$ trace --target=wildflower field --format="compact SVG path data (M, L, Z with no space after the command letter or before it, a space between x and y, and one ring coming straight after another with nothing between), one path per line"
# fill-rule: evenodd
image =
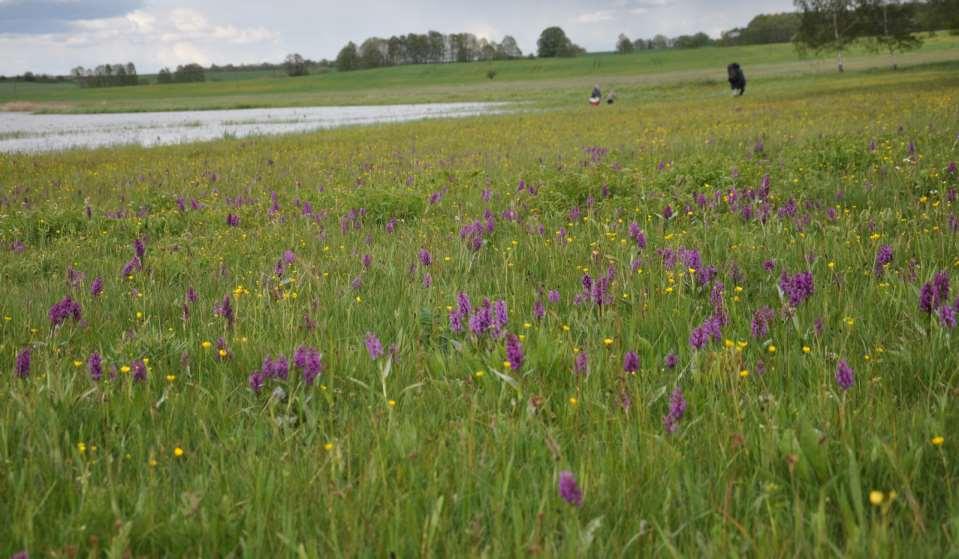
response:
M944 64L776 81L734 100L720 84L691 87L683 95L593 108L577 105L503 115L147 149L133 147L41 155L0 155L0 540L0 557L25 550L33 557L120 556L264 557L659 556L947 556L959 552L959 346L956 315L959 310L959 65Z

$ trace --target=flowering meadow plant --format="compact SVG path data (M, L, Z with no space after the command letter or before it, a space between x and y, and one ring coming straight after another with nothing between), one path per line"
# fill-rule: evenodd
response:
M858 72L812 80L758 74L755 93L731 101L709 80L652 87L624 75L616 105L597 108L567 105L573 90L545 98L551 109L477 118L341 129L296 136L231 139L196 145L0 156L0 492L7 515L0 525L0 554L27 550L31 556L586 557L657 556L948 556L958 547L959 227L955 62L940 62L899 72ZM489 91L526 91L520 76L502 70ZM550 60L517 61L531 74L553 72ZM333 85L338 72L285 81Z

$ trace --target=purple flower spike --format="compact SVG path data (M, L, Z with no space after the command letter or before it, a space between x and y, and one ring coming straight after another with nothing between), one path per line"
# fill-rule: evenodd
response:
M138 271L142 269L142 262L140 258L136 256L134 256L124 265L121 271L121 276L125 277L130 276L133 272Z
M74 321L79 322L81 319L81 306L71 298L67 296L50 308L48 315L52 326L59 326L68 319L72 317Z
M93 281L90 288L90 292L91 296L95 298L100 296L103 291L103 279L100 277L96 277Z
M878 250L876 256L874 268L874 272L877 278L881 278L884 274L886 266L892 262L893 258L893 250L891 245L882 245Z
M524 360L523 348L517 336L511 333L506 336L506 348L507 358L513 370L518 370L522 367Z
M754 314L751 325L751 332L753 337L758 340L762 340L768 335L769 329L769 323L775 318L775 311L767 307L765 307L756 311Z
M634 374L638 371L640 363L639 357L637 353L632 351L630 351L625 354L623 368L626 373Z
M505 328L508 322L508 315L506 301L500 300L493 303L494 317L494 324L497 329Z
M293 358L295 366L299 369L303 377L304 382L308 385L313 385L316 379L325 369L320 352L310 347L302 346L296 350Z
M142 382L146 380L147 372L146 366L142 359L136 359L131 365L132 373L132 377L135 382Z
M17 377L25 379L29 376L31 361L31 350L28 348L24 348L17 354L15 362L15 368L14 370Z
M939 316L940 324L945 328L951 329L957 327L957 317L956 308L946 305L939 308Z
M582 493L578 485L572 472L568 471L561 471L559 475L558 484L558 490L559 494L565 501L574 506L579 507L582 503Z
M101 380L103 372L102 363L102 357L98 352L94 352L89 357L87 363L88 372L92 381L97 382Z
M230 296L226 295L220 305L216 309L216 314L223 317L227 322L228 327L232 329L235 321L235 316Z
M248 381L250 387L252 391L258 394L263 387L265 379L264 375L260 371L256 371L250 374Z
M455 309L449 313L449 320L450 330L455 333L459 333L463 331L464 328L463 323L463 316L462 312L457 309Z
M664 367L667 369L671 369L675 368L678 363L678 356L674 353L670 353L665 357L664 362Z
M576 356L574 363L574 372L578 375L588 375L589 371L588 362L588 356L586 351L580 351Z
M372 360L375 360L383 356L383 347L380 341L374 333L368 332L365 339L366 348Z
M840 360L837 365L835 376L837 384L841 390L846 391L852 387L854 383L854 373L852 369L845 360Z
M920 302L919 306L922 311L930 314L941 306L947 303L950 289L950 279L947 272L937 272L932 280L923 285L920 291Z
M682 389L680 387L676 387L671 396L667 415L663 417L663 425L667 433L671 434L675 432L678 426L679 421L684 417L686 411L687 405Z
M419 260L423 267L427 267L431 265L433 260L431 253L426 249L424 248L419 251Z
M542 320L545 315L545 306L542 301L538 300L534 302L533 309L533 315L536 320Z
M629 225L629 233L630 237L634 240L638 249L644 249L647 244L645 233L641 229L637 222L631 222Z
M780 278L779 286L784 295L789 299L789 302L792 307L797 307L811 296L815 292L812 273L810 272L800 272L790 277L784 270Z

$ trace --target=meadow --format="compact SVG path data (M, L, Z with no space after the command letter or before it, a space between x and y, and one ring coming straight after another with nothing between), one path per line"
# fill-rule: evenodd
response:
M718 83L684 83L671 95L623 96L618 104L592 109L580 101L542 111L147 149L134 147L37 155L0 155L0 408L0 556L25 550L32 556L352 557L955 556L959 551L959 347L955 338L959 268L959 74L954 63L760 80L739 99Z
M835 74L835 55L807 53L800 58L792 43L735 47L645 51L627 55L601 53L563 59L529 59L475 63L415 65L348 72L334 72L291 78L269 72L209 72L207 83L195 83L83 89L72 83L55 84L0 82L0 110L26 110L51 113L81 113L222 109L332 105L375 105L415 103L493 101L522 102L541 107L562 106L581 101L595 83L636 99L674 98L691 86L724 86L726 64L735 61L743 65L751 87L774 88L794 77L812 81ZM921 49L893 56L871 52L858 45L848 50L845 66L852 70L887 69L893 65L910 66L956 62L959 49L959 37L941 33L925 38Z

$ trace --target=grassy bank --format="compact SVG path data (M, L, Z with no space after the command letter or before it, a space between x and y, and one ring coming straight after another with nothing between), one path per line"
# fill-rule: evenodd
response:
M639 52L631 55L598 54L569 59L521 60L486 63L408 66L292 78L284 77L218 81L214 82L91 89L82 89L72 84L26 84L0 83L0 105L11 109L53 112L115 112L294 106L380 104L471 101L530 101L549 106L581 99L597 81L626 94L668 86L702 84L725 85L725 65L735 60L744 65L752 86L787 76L828 76L835 72L832 55L800 59L791 43L774 45ZM893 57L870 53L860 49L850 52L846 63L849 70L888 68L894 61L903 67L959 61L959 38L942 35L928 39L922 49ZM486 72L496 70L496 77L490 81Z
M386 126L152 149L128 148L30 156L0 155L0 379L0 488L6 521L0 524L0 555L28 549L32 556L430 556L947 556L959 549L959 405L959 331L948 323L959 273L959 226L955 201L959 80L951 65L901 71L822 74L810 80L767 78L762 93L739 98L692 93L603 107ZM952 275L953 290L920 309L921 291L938 271ZM322 372L313 380L314 362L292 363L300 347L321 351ZM485 318L484 299L505 302L506 316ZM563 471L571 472L583 495L557 489Z

